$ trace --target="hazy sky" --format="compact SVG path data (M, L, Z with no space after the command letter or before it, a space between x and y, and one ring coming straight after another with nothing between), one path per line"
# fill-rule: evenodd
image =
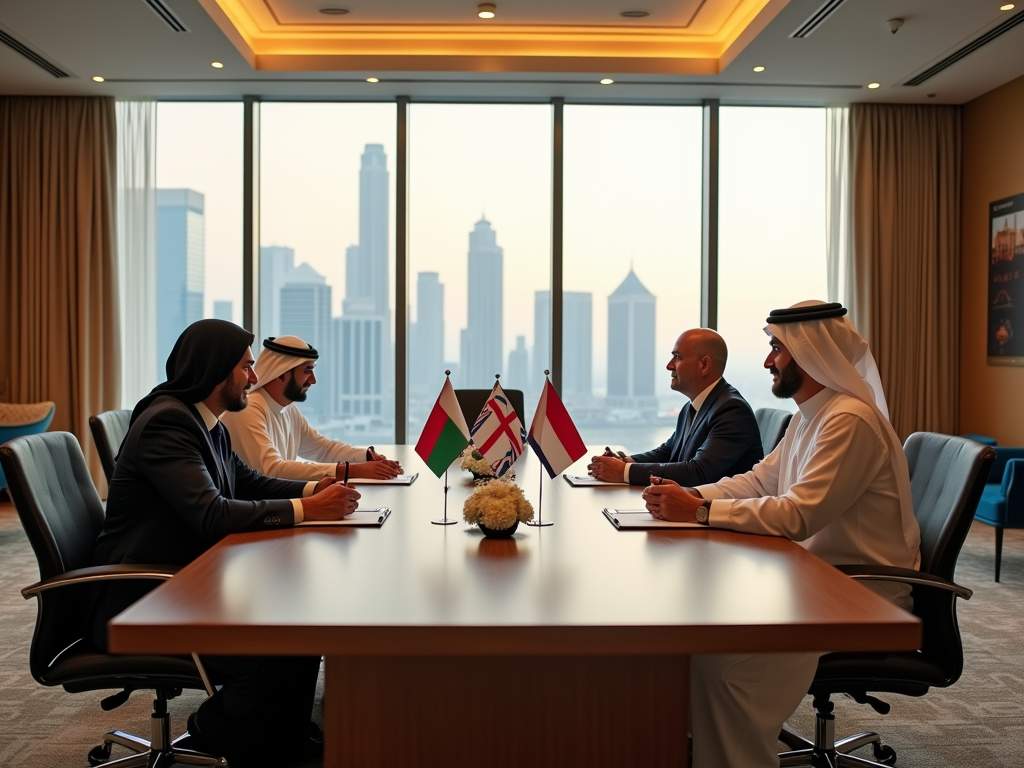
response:
M663 366L678 332L699 323L701 151L701 113L698 107L616 107L568 105L565 109L565 289L593 292L595 386L604 387L606 362L606 298L633 265L639 278L658 298L657 333L658 367ZM410 109L410 296L415 305L416 272L437 271L446 290L446 357L458 358L458 333L465 326L468 234L482 214L491 222L504 249L505 355L521 334L533 345L533 291L550 287L552 109L549 105L412 105ZM720 328L731 348L728 376L755 405L776 405L760 365L767 347L762 329L767 311L806 298L825 297L825 140L824 109L723 108L721 112ZM336 315L344 292L344 250L358 241L358 169L365 143L383 143L391 176L392 281L394 277L395 104L264 104L261 109L261 243L294 247L297 264L306 261L332 284ZM206 195L206 307L210 314L214 299L232 300L236 323L241 321L241 105L237 103L159 104L157 177L159 187L190 187ZM667 374L657 379L660 395L668 394Z

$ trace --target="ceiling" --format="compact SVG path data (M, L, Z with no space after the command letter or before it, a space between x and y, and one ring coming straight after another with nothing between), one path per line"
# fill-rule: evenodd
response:
M423 100L542 100L557 96L579 101L684 102L717 97L726 103L827 104L857 101L917 103L963 103L1024 74L1024 23L1016 25L918 85L905 83L1012 18L1024 21L1024 0L1008 12L998 7L1009 0L846 0L806 38L790 37L829 0L498 0L495 20L478 20L474 0L162 0L187 31L175 32L145 0L0 0L0 36L26 47L68 75L58 78L6 45L0 45L0 93L225 98L249 94L288 99L389 99L400 94ZM648 17L629 20L618 15L627 10L648 10ZM350 11L339 17L320 13L325 5ZM902 18L903 26L893 35L885 22ZM597 84L605 76L616 81L610 85Z

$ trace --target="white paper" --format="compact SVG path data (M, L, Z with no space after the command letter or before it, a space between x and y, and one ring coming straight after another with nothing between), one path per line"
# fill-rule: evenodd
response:
M616 528L623 529L685 528L708 528L708 526L695 522L675 522L656 519L647 510L622 510L605 508L602 512Z
M352 485L367 484L377 484L400 485L408 486L412 484L418 476L418 472L413 474L407 474L399 475L394 478L385 480L383 479L359 478L349 477L348 484Z
M345 526L363 526L380 527L392 511L388 508L372 508L370 509L359 509L344 518L337 520L306 520L296 525L300 527Z
M608 482L602 481L590 476L584 476L563 474L563 477L568 481L571 486L576 487L609 486L628 486L628 483L620 481L612 482Z

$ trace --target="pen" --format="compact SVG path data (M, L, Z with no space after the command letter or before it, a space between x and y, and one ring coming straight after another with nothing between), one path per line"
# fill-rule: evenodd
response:
M349 472L350 466L349 462L345 462L345 468L343 484L347 484L349 479Z

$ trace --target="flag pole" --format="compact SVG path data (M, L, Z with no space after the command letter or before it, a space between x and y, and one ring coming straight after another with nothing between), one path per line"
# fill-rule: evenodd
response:
M431 520L432 524L444 526L455 524L459 521L453 519L449 520L447 517L447 502L449 489L450 487L448 481L448 469L446 468L445 472L443 492L444 495L443 518L438 520ZM450 376L450 370L445 370L446 378Z
M534 527L547 527L553 525L553 521L544 522L542 516L542 502L543 480L543 465L539 474L540 476L538 498L538 518L535 520L526 521L526 525ZM549 375L550 371L546 369L545 374L546 379Z

